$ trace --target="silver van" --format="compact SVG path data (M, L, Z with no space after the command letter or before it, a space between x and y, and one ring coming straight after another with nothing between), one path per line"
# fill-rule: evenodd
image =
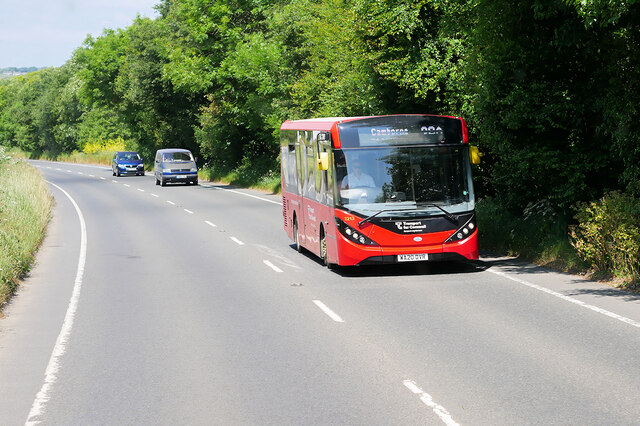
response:
M164 186L168 183L182 182L188 184L198 185L198 178L196 162L191 152L186 149L171 148L158 150L155 157L154 170L155 181L156 185L160 185Z

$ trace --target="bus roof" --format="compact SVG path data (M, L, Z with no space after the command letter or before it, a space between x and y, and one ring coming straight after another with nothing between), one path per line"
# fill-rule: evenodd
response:
M468 132L466 122L461 117L445 116L429 114L396 114L392 115L372 116L340 117L331 117L295 120L287 120L281 126L280 130L330 131L333 135L332 142L335 148L340 148L341 144L340 137L337 130L337 126L342 123L360 120L372 119L388 117L437 117L458 120L461 122L462 140L463 143L468 143Z
M309 130L330 131L335 124L343 122L362 119L371 118L374 116L359 116L357 117L331 117L296 120L288 120L283 123L280 130Z

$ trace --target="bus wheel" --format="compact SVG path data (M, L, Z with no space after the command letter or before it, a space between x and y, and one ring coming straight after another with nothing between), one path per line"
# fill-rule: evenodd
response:
M326 266L330 269L333 269L335 265L331 263L328 262L328 255L326 237L323 229L321 232L321 243L320 250L323 263Z
M294 216L293 227L293 233L294 243L296 250L300 253L302 252L302 248L300 244L299 237L298 226L296 218Z

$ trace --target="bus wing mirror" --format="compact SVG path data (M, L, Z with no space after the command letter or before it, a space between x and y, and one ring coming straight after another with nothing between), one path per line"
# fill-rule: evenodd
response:
M480 153L479 148L476 146L471 146L469 147L469 151L470 159L472 164L479 164L481 163L481 159L482 153Z
M328 170L329 166L329 153L327 152L321 152L319 153L319 157L317 160L317 166L318 170Z

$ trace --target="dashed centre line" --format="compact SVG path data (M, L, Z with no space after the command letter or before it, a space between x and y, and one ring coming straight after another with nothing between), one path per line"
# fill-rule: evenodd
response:
M175 203L169 200L167 200L167 204L168 203L175 206Z
M146 191L140 188L137 188L137 191L144 192Z
M209 221L205 221L205 223L212 227L216 227L218 226L213 223Z
M319 308L334 321L337 322L343 323L344 321L340 316L333 311L322 302L319 300L313 300L313 303Z
M284 271L282 270L269 261L267 260L263 260L263 263L272 269L276 272L282 273Z
M234 237L230 237L231 240L235 242L239 245L244 245L245 243L238 239L239 238Z
M185 208L184 210L183 208L184 211L190 214L194 214L194 212Z
M402 384L415 394L420 395L420 400L426 405L431 408L436 415L448 426L458 426L459 424L453 420L449 412L442 406L434 402L432 396L425 392L417 386L415 382L411 380L404 380Z

